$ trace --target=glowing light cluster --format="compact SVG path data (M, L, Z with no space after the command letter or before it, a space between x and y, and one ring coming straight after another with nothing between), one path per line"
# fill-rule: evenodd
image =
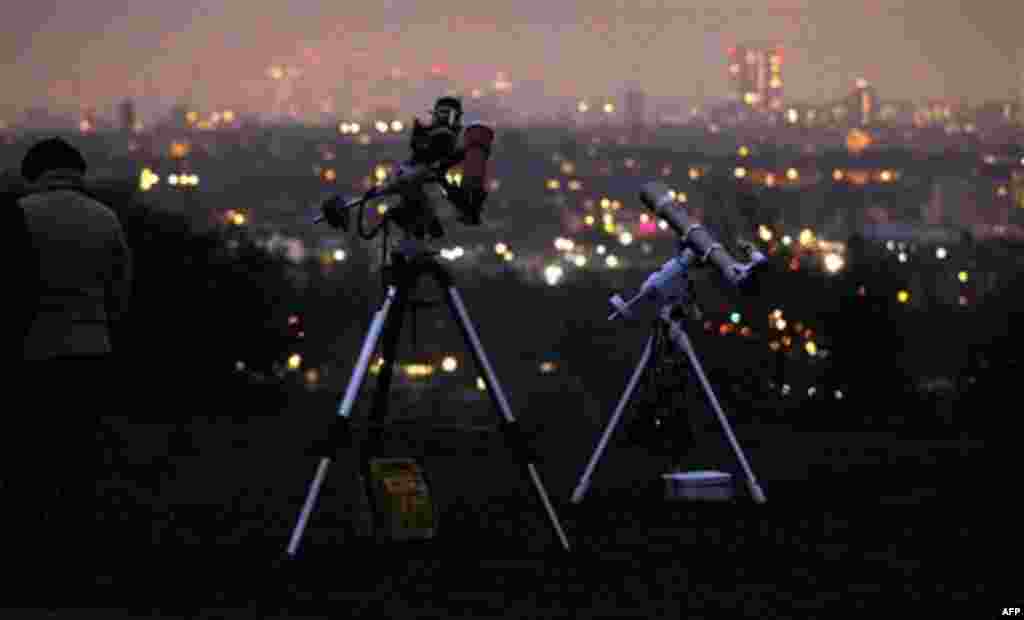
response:
M174 186L198 186L199 182L199 178L198 175L192 174L171 174L168 178L168 184Z
M832 252L825 255L824 260L825 269L830 273L837 273L844 267L845 263L844 258L837 253Z
M555 248L561 251L566 252L571 252L575 248L575 244L572 240L567 238L560 237L555 239L554 244Z
M440 250L440 255L445 259L450 261L454 261L464 256L465 252L461 246L456 246L455 248L451 249L444 248Z
M561 266L557 265L549 265L544 272L545 281L551 286L555 286L559 284L564 276L564 272Z
M799 239L800 243L805 247L813 245L816 241L814 233L811 229L806 228L801 231Z
M433 375L435 370L433 365L427 364L408 364L404 366L404 370L407 376L411 378L421 378Z
M242 226L247 223L247 219L246 215L242 212L237 210L231 209L226 214L226 220L231 224L237 226Z
M140 191L148 191L160 182L160 176L155 174L150 168L145 168L140 172L139 185Z

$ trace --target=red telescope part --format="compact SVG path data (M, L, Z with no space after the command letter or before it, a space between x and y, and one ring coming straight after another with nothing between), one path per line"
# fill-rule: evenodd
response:
M462 164L463 185L480 188L486 188L488 168L487 164L495 134L492 128L483 124L475 123L465 128L463 135L465 154L465 158Z

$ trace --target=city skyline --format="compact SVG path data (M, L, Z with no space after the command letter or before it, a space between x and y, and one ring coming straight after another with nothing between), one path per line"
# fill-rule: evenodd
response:
M847 95L858 78L868 79L886 99L948 99L975 104L1017 96L1024 87L1024 53L1014 39L1013 24L1024 17L1024 7L987 8L956 1L894 3L879 1L825 8L797 1L762 2L752 7L735 2L702 3L662 2L567 2L551 5L450 2L440 11L436 5L395 0L350 10L316 0L253 12L234 0L217 3L189 0L171 7L146 2L130 4L121 0L99 0L87 6L58 0L49 6L32 6L7 17L12 35L1 44L0 75L11 87L5 105L69 108L77 103L109 108L125 97L173 102L188 99L201 108L238 104L265 113L279 92L267 73L272 66L301 68L305 87L312 92L356 91L398 69L403 76L423 76L437 65L462 85L491 83L500 70L514 83L541 82L550 97L621 97L628 83L653 98L725 99L729 94L727 48L753 41L771 41L786 49L786 98L824 103ZM539 100L535 114L551 103Z

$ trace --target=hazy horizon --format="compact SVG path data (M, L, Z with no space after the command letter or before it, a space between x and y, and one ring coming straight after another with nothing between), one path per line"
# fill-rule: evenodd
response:
M171 102L190 94L197 106L243 105L262 110L275 95L275 86L265 73L272 64L302 68L307 89L319 93L364 92L368 83L397 69L414 80L439 64L460 84L485 87L502 70L514 85L527 81L542 82L549 96L619 96L627 84L638 86L654 98L720 98L729 94L725 49L747 41L774 41L785 47L784 88L788 100L827 102L848 93L858 76L868 79L885 99L945 98L972 103L1014 97L1024 88L1024 55L1015 28L1024 21L1024 5L994 7L955 0L841 3L803 0L752 2L609 1L485 3L453 0L443 4L395 0L355 8L335 2L305 0L261 6L258 11L238 0L184 0L173 5L148 1L99 0L89 3L52 0L27 4L4 16L9 33L0 43L0 76L8 87L7 106L70 107L76 99L100 109L126 96Z

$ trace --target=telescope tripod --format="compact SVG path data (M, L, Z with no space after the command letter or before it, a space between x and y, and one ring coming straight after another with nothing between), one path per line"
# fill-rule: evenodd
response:
M429 251L418 242L407 240L391 253L392 261L385 269L386 296L373 319L345 393L323 448L320 461L288 546L287 554L294 558L330 464L340 451L353 445L351 414L379 339L383 338L383 364L380 368L370 416L375 423L387 416L389 394L398 341L405 315L410 306L420 303L412 298L419 278L430 275L445 293L445 299L482 374L486 389L500 418L500 427L509 446L520 460L555 534L564 550L568 551L570 546L561 524L530 455L526 440L510 407L450 274L436 259L436 252ZM362 455L363 481L370 482L368 455Z
M713 409L744 475L751 494L756 503L764 503L766 498L750 467L746 458L733 433L726 417L697 357L694 347L684 327L686 312L681 304L665 304L652 324L652 330L639 361L615 410L572 496L572 503L580 503L590 486L593 473L604 452L611 437L620 421L622 414L630 402L642 377L647 373L665 372L664 364L671 349L685 354L692 372L698 379L709 402Z

